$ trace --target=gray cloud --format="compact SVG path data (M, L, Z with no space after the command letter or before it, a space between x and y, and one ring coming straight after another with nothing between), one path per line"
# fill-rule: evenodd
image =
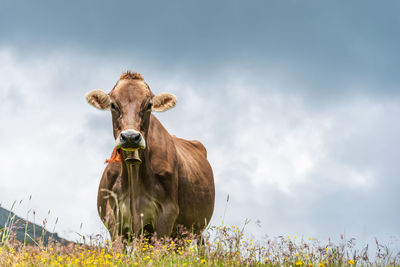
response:
M44 0L32 2L24 1L15 1L2 3L0 24L2 24L0 44L19 48L22 58L33 53L43 54L54 53L62 48L76 50L91 54L101 54L104 59L117 58L132 68L143 70L150 66L172 76L177 72L193 76L202 75L211 80L224 80L222 71L229 65L236 71L230 74L239 75L244 70L259 82L282 84L281 90L295 92L300 90L314 97L319 95L319 101L328 101L333 98L340 99L353 92L367 92L391 97L397 95L399 80L397 73L399 58L397 51L400 39L396 31L400 23L397 13L400 4L394 0L381 3L370 1L336 1L331 3L287 1L254 1L250 3L235 1L204 2L200 3L175 1L143 2L121 1L117 4L105 1L87 1L83 3L65 3Z

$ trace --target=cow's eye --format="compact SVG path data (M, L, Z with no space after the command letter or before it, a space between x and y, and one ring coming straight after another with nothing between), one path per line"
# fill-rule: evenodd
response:
M118 116L120 115L120 113L119 109L117 105L113 103L111 103L110 106L110 108L113 113L114 114Z
M150 101L147 105L146 110L151 110L152 108L153 103L151 102Z

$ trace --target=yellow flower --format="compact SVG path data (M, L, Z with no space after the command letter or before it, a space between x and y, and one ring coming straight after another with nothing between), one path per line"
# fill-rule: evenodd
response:
M266 257L265 260L266 262L269 261L268 257Z
M297 253L295 253L295 256L299 256L299 254Z
M324 264L323 263L319 263L319 267L324 267Z
M295 239L297 239L297 236L294 236Z
M309 239L310 240L312 240L311 236Z
M289 239L291 237L289 235L285 237Z
M311 263L309 263L308 266L312 267L314 265Z
M200 262L201 264L205 264L206 262L205 258L204 260L203 258Z
M296 266L299 266L303 264L302 261L297 261L296 264Z
M351 265L355 264L354 260L350 260L347 262Z
M308 254L304 255L307 257L305 258L309 258L309 255Z
M139 263L137 262L135 262L134 265L135 266L139 265Z

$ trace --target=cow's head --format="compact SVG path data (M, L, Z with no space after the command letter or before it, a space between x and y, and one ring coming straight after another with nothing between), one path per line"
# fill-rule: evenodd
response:
M86 97L88 103L97 108L103 110L111 110L113 126L114 137L116 141L116 147L121 148L126 151L133 151L146 148L146 139L151 112L156 111L160 112L165 111L175 106L177 100L174 95L167 93L161 93L155 96L140 74L128 71L122 74L119 80L114 87L108 94L101 90L97 89L88 93Z

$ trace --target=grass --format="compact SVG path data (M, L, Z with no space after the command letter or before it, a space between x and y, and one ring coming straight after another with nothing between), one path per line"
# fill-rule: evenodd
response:
M389 266L399 266L400 260L400 253L394 254L386 247L376 242L377 247L376 254L370 259L368 248L357 249L354 238L347 241L342 237L338 245L329 241L325 244L311 238L303 239L297 237L281 236L260 241L255 241L244 236L244 228L220 226L209 227L203 240L196 240L195 236L186 231L181 231L182 237L178 239L159 239L155 237L147 238L143 237L135 239L126 245L119 241L112 242L100 236L84 238L82 244L74 243L65 244L49 241L47 245L39 238L34 243L28 244L17 240L13 234L11 222L1 230L3 234L0 244L0 266Z
M180 228L180 238L173 239L169 238L161 239L155 236L135 238L127 244L118 240L111 242L100 235L84 237L80 235L81 239L80 243L68 242L45 232L46 220L44 221L38 238L33 237L27 233L28 223L20 224L16 218L15 214L10 213L4 227L0 229L0 266L319 266L400 266L400 252L393 253L389 247L383 245L376 241L376 249L371 253L368 246L360 249L355 239L346 240L342 234L340 240L337 245L329 240L325 243L312 238L305 238L282 236L255 241L245 236L245 227L250 222L246 220L243 227L212 226L207 229L200 240L194 235ZM17 236L18 227L22 227L25 231L23 238Z

